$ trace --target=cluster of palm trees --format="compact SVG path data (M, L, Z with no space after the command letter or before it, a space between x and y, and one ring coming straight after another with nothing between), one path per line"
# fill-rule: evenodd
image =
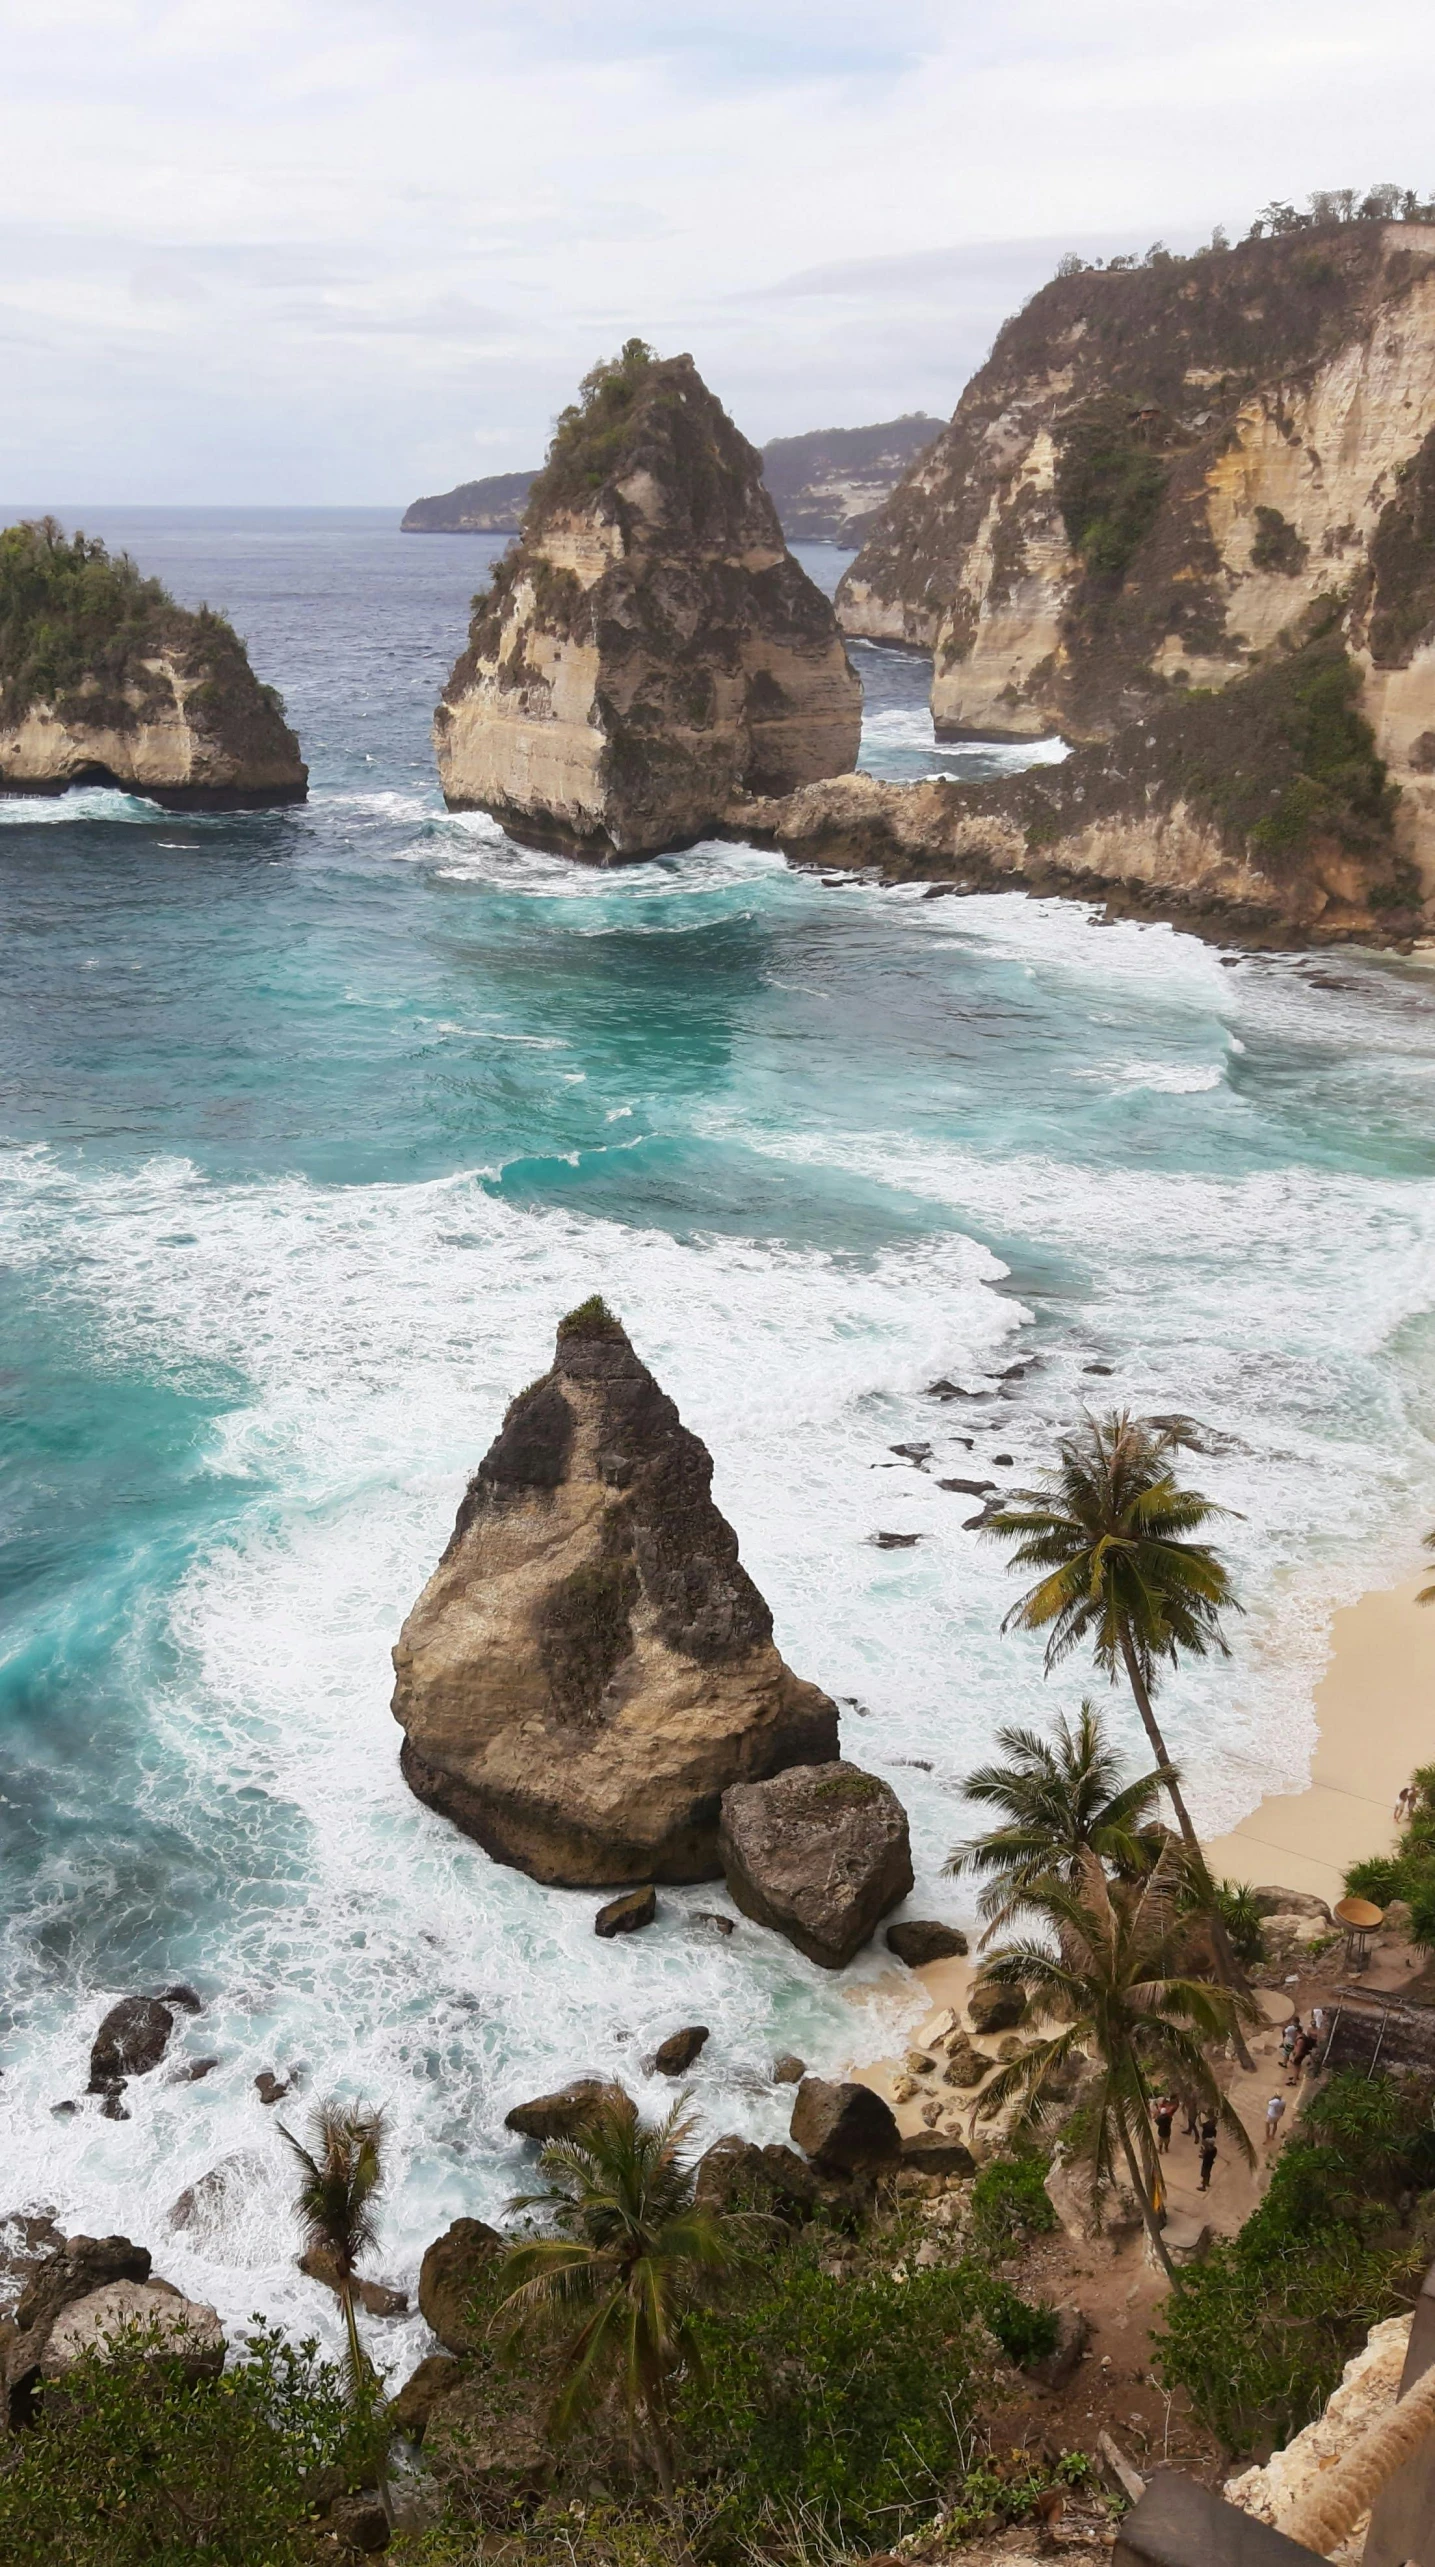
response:
M979 1878L985 1945L1025 1914L1037 1930L990 1951L982 1967L991 1982L1022 1987L1047 2030L984 2086L979 2109L992 2114L1014 2101L1030 2117L1080 2062L1089 2072L1085 2148L1098 2193L1125 2169L1157 2256L1173 2272L1161 2232L1162 2194L1149 2097L1170 2087L1217 2116L1248 2160L1250 2139L1216 2083L1208 2053L1229 2038L1249 2065L1241 2028L1257 2011L1229 1947L1219 1903L1153 1708L1160 1674L1182 1656L1226 1650L1220 1615L1237 1608L1225 1567L1198 1535L1220 1509L1176 1480L1175 1455L1193 1440L1184 1420L1154 1423L1122 1413L1084 1425L1059 1445L1055 1469L991 1517L986 1532L1014 1544L1013 1566L1041 1572L1003 1626L1045 1633L1048 1670L1084 1643L1107 1678L1126 1676L1156 1763L1130 1780L1090 1703L1049 1738L1015 1725L997 1732L1003 1758L969 1777L967 1795L1000 1821L955 1850L947 1871ZM544 2186L509 2205L542 2224L515 2242L498 2277L509 2335L565 2325L553 2422L560 2429L617 2388L633 2445L670 2489L674 2385L699 2362L693 2317L739 2270L763 2222L695 2200L696 2168L684 2152L694 2127L682 2099L654 2126L619 2092L573 2137L547 2145L539 2161ZM354 2312L357 2265L374 2244L386 2129L382 2112L325 2102L314 2108L307 2145L284 2131L299 2168L297 2205L309 2247L325 2250L344 2311L348 2370L356 2397L378 2390ZM1158 1817L1163 1793L1178 1823L1174 1833Z
M1161 2232L1162 2187L1149 2096L1172 2088L1214 2115L1249 2161L1252 2143L1214 2078L1209 2051L1228 2039L1249 2068L1243 2025L1258 2019L1153 1706L1160 1674L1182 1657L1227 1651L1220 1616L1238 1608L1224 1563L1197 1535L1221 1510L1176 1479L1175 1455L1194 1440L1184 1419L1154 1423L1123 1412L1083 1426L1059 1445L1057 1465L1043 1483L995 1512L984 1530L1013 1545L1013 1566L1042 1572L1013 1608L1005 1626L1046 1633L1048 1671L1085 1642L1108 1679L1125 1674L1156 1761L1152 1771L1128 1780L1091 1704L1050 1739L1013 1726L997 1733L1005 1763L986 1766L967 1780L968 1797L1001 1813L1001 1822L954 1850L948 1873L981 1875L985 1944L1025 1912L1039 1929L990 1953L983 1972L992 1983L1020 1986L1051 2029L984 2087L980 2110L990 2115L1016 2099L1029 2116L1080 2060L1094 2072L1087 2108L1089 2162L1099 2191L1124 2164L1156 2255L1175 2278ZM1177 1821L1178 1836L1158 1821L1163 1793Z

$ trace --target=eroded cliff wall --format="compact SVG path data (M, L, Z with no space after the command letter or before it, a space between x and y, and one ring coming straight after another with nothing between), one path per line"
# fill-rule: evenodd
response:
M662 362L632 349L588 379L582 404L565 414L526 513L522 535L476 603L467 651L456 665L435 718L435 745L449 806L487 808L517 835L609 861L690 843L720 822L735 793L781 792L856 764L862 699L829 603L787 551L756 452L737 431L686 356Z

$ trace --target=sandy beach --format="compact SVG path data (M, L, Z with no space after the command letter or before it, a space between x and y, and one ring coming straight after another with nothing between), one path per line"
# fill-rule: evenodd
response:
M1435 1759L1435 1607L1420 1608L1414 1599L1425 1579L1415 1578L1393 1589L1368 1593L1332 1618L1332 1656L1314 1697L1319 1735L1307 1788L1295 1794L1268 1796L1229 1833L1206 1843L1212 1873L1246 1882L1278 1884L1333 1900L1341 1895L1343 1869L1356 1859L1393 1849L1395 1799L1416 1765Z

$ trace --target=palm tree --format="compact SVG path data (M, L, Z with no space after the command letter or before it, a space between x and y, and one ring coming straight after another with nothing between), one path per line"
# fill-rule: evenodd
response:
M1109 1883L1096 1853L1087 1847L1076 1856L1074 1881L1048 1880L1038 1903L1059 1941L1055 1952L1045 1942L1024 1939L993 1955L982 1975L996 1985L1019 1986L1059 2030L1038 2041L990 2081L978 2107L984 2119L1018 2095L1027 2115L1076 2054L1095 2056L1102 2079L1091 2101L1089 2156L1096 2192L1113 2180L1119 2149L1155 2252L1170 2278L1176 2278L1157 2220L1160 2180L1148 2102L1148 2079L1193 2095L1215 2113L1249 2164L1255 2162L1251 2139L1211 2073L1206 2046L1229 2035L1241 2010L1254 2019L1255 2000L1183 1974L1179 1904L1184 1872L1174 1847L1168 1845L1149 1874L1132 1884Z
M632 2440L643 2430L664 2494L672 2490L671 2394L679 2368L700 2366L691 2320L696 2307L737 2267L751 2222L743 2215L707 2209L694 2201L695 2171L681 2153L695 2126L681 2096L659 2125L643 2123L632 2100L625 2094L598 2108L580 2134L546 2145L538 2161L546 2189L513 2198L511 2210L544 2212L558 2233L517 2244L497 2276L516 2333L540 2328L568 2307L584 2314L563 2348L564 2380L553 2410L553 2427L561 2433L617 2379Z
M1191 1441L1190 1428L1180 1419L1158 1427L1123 1410L1102 1421L1089 1418L1058 1446L1058 1463L1041 1488L1021 1491L989 1519L986 1534L1016 1543L1012 1565L1044 1572L1006 1617L1003 1626L1047 1631L1047 1672L1085 1641L1109 1680L1124 1670L1184 1839L1193 1887L1209 1921L1217 1969L1228 1989L1241 1985L1200 1846L1152 1705L1161 1662L1228 1652L1220 1614L1240 1609L1225 1566L1212 1548L1188 1538L1225 1509L1176 1482L1170 1456ZM1252 2065L1238 2021L1233 2034L1243 2066Z
M1053 1874L1069 1883L1078 1877L1080 1852L1088 1847L1123 1875L1149 1868L1152 1852L1149 1830L1162 1786L1173 1780L1169 1767L1126 1781L1120 1756L1106 1736L1101 1713L1084 1701L1076 1724L1060 1718L1053 1742L1014 1724L997 1730L997 1743L1008 1763L984 1766L966 1778L966 1797L1003 1813L1002 1823L957 1845L944 1867L948 1877L985 1876L978 1909L986 1923L984 1944L1030 1901L1027 1892Z
M281 2132L300 2168L295 2204L305 2235L306 2249L331 2259L346 2327L348 2367L352 2392L357 2398L375 2377L359 2339L354 2302L354 2276L359 2260L377 2244L376 2204L384 2181L382 2160L386 2131L383 2110L344 2106L330 2098L316 2103L310 2117L308 2148L281 2123Z

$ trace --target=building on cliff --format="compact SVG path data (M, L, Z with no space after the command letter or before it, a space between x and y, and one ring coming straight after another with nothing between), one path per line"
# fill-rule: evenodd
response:
M564 413L526 511L521 535L476 601L467 649L454 668L434 721L443 794L451 808L486 808L518 837L607 862L688 845L720 824L737 795L785 792L856 765L862 697L829 604L787 550L755 449L739 434L686 355L660 362L637 341L586 379L579 402Z
M1109 741L1197 696L1230 689L1316 628L1336 629L1358 680L1356 705L1399 793L1391 824L1398 853L1419 867L1423 902L1435 892L1435 226L1373 221L1311 229L1121 271L1083 271L1057 277L1005 326L942 436L908 472L838 590L844 632L931 650L937 735Z
M222 615L184 610L124 555L111 558L102 543L78 533L69 539L52 519L13 526L0 535L0 792L57 793L77 784L106 783L180 810L262 807L302 801L307 792L307 771L277 693L254 676L243 644Z

